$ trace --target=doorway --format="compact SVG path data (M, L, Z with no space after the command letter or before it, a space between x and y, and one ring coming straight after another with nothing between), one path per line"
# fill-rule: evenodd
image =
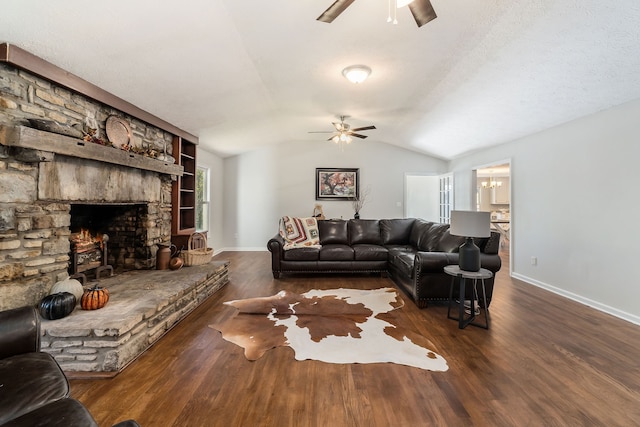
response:
M511 266L510 262L511 256L512 238L511 227L513 219L513 213L511 207L512 190L511 179L511 166L510 161L505 161L494 164L484 165L475 169L475 182L476 198L475 202L476 210L481 211L490 211L491 225L492 230L500 233L501 237L500 251L501 257L508 257L509 264L511 272Z
M421 218L432 222L445 223L449 223L450 212L453 208L453 174L440 175L413 173L405 173L405 189L404 218Z

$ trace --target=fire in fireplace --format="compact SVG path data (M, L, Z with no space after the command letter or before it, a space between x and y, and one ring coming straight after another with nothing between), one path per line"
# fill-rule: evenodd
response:
M151 249L146 245L147 237L146 221L148 209L146 204L71 204L71 233L70 237L73 261L71 268L81 272L85 270L98 269L96 273L100 273L104 266L112 266L117 271L123 271L149 267L151 258Z
M83 285L86 281L86 271L95 270L96 279L100 279L102 273L106 271L113 276L113 267L107 263L108 255L108 246L109 236L105 234L93 236L90 231L82 228L81 231L76 233L72 233L70 238L71 244L72 259L71 268L71 278L82 278Z

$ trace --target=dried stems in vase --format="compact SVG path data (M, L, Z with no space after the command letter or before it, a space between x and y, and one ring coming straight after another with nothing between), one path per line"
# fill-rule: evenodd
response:
M355 214L359 217L359 213L363 207L366 203L370 192L370 188L368 187L363 191L361 192L359 196L356 196L351 199L352 206Z

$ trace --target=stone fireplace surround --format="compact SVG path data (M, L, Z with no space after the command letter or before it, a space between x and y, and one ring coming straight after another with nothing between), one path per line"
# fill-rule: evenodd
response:
M109 212L108 206L123 205L141 205L146 207L146 213L134 220L142 227L135 231L139 236L138 256L119 265L114 261L114 267L119 270L152 268L155 264L155 254L159 245L169 245L171 240L171 177L165 175L133 168L66 156L55 156L53 161L21 165L15 162L7 161L7 171L0 172L0 187L13 187L14 191L8 191L1 196L4 206L13 205L14 214L9 213L5 226L12 239L0 239L0 249L5 262L0 269L0 278L10 278L11 282L2 284L2 308L21 305L34 304L46 294L53 283L67 276L70 259L71 207L76 204L81 205L91 204L105 207L104 212Z
M187 267L177 271L154 271L156 249L171 242L172 181L182 172L182 167L122 150L30 128L28 118L50 119L67 126L78 124L98 129L98 136L104 136L106 119L113 114L124 119L131 125L131 139L138 144L171 153L173 139L180 135L197 142L195 137L18 48L0 43L0 310L38 303L55 282L68 277L73 206L92 205L106 213L116 206L137 206L133 221L135 230L134 258L124 257L121 270L135 269L99 281L111 292L111 299L104 308L94 311L76 310L63 319L42 322L42 348L53 355L68 375L90 377L115 375L208 297L228 282L228 262L214 261L203 266ZM31 66L39 69L36 73L29 71Z
M53 120L62 126L96 128L98 137L105 138L107 117L116 116L128 122L131 129L130 144L172 152L172 140L182 131L121 100L81 79L14 46L0 43L0 310L19 306L36 304L49 290L54 283L67 277L70 262L71 206L85 204L108 206L137 204L145 206L147 211L136 219L140 238L136 257L123 260L120 269L151 268L155 265L155 253L159 245L171 244L172 181L183 171L177 166L112 147L102 146L79 139L29 128L29 119Z

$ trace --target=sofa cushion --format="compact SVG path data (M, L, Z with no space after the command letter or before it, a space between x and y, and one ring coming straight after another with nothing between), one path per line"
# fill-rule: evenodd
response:
M37 409L51 402L68 397L70 391L68 382L61 368L50 354L42 352L31 352L10 357L0 360L0 376L1 380L0 395L0 425L10 420Z
M412 227L409 242L413 247L419 248L422 241L426 241L428 238L428 234L431 227L434 223L421 219L416 219Z
M437 245L436 250L438 252L456 253L459 252L459 247L465 242L466 238L462 236L457 236L451 235L448 228L442 235Z
M380 227L379 220L349 220L348 225L349 237L351 245L360 244L368 244L379 245L383 243L380 235Z
M283 260L294 261L315 261L319 259L319 253L320 249L316 248L296 248L286 251L284 251Z
M320 245L335 244L349 245L348 234L347 221L341 220L322 220L318 221L318 225L320 237Z
M409 240L412 228L415 218L409 218L405 219L386 219L380 220L380 226L382 241L383 245L409 244Z
M449 224L433 223L429 229L427 234L425 238L420 239L418 249L421 251L432 252L436 251L440 240L445 231L449 230Z
M393 257L390 261L396 269L398 269L401 273L403 275L409 278L413 278L415 255L416 257L416 252L402 252L398 251Z
M319 253L319 259L325 261L350 261L354 260L354 250L350 246L342 244L331 244L327 245L323 245Z
M500 245L500 233L492 230L490 237L486 238L474 239L476 245L480 248L481 252L488 254L498 254L499 249Z
M407 244L408 245L390 245L384 246L387 248L389 255L389 259L393 259L391 258L399 253L404 252L416 252L417 250L416 248L412 246Z
M357 244L352 246L354 251L355 261L386 261L388 258L388 251L386 247L378 245L366 244Z

